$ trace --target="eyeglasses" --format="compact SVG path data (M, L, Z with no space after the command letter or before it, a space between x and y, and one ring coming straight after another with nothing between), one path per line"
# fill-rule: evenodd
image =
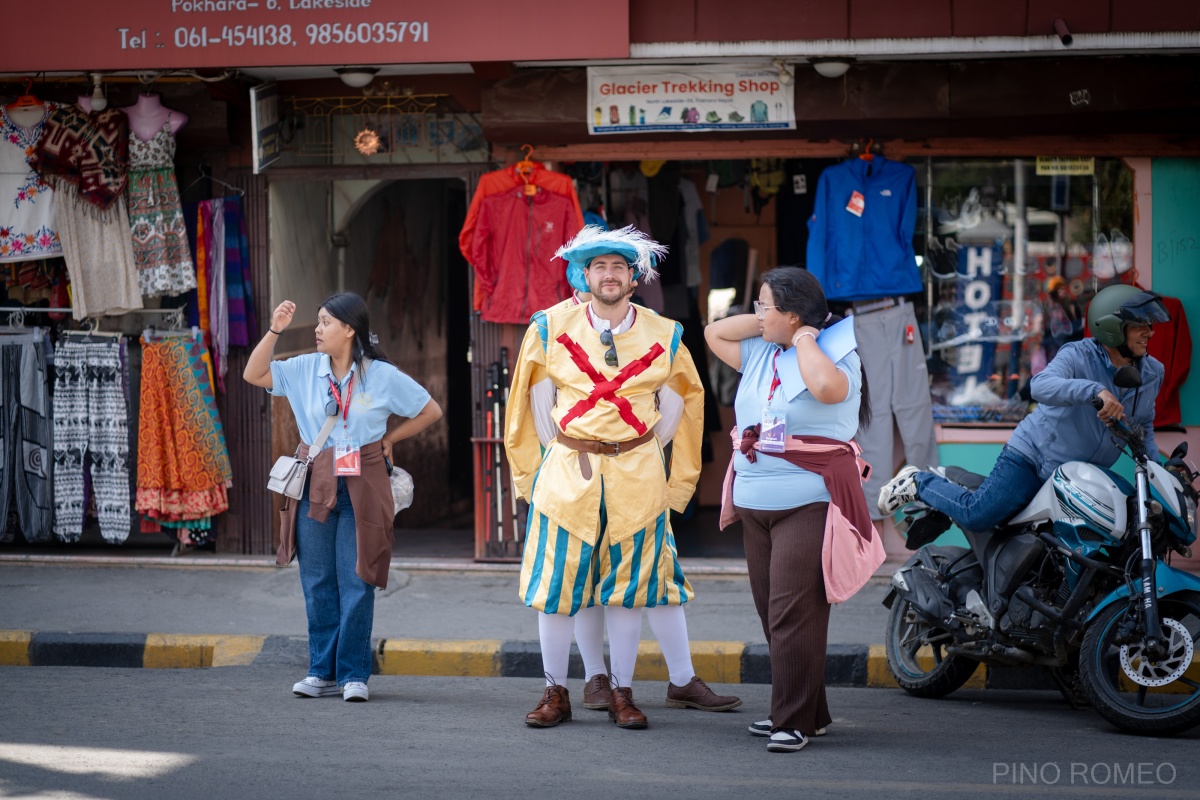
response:
M765 311L768 309L778 309L778 305L766 305L757 300L756 299L753 303L754 312L758 319L762 320L765 316Z
M610 348L605 352L604 357L606 365L613 367L618 367L618 358L613 336L611 329L604 329L600 335L600 340L602 344Z

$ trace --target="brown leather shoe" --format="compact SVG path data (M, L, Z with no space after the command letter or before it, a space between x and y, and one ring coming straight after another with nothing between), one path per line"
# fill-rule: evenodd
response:
M609 718L619 727L631 729L643 729L647 727L647 717L633 704L632 689L628 687L613 687L611 695L611 701L609 709Z
M584 687L583 702L584 708L592 710L606 710L610 708L611 692L611 687L609 679L606 675L600 674L589 679Z
M553 727L562 722L572 720L568 689L559 685L552 685L546 687L543 695L537 707L526 715L525 722L529 727Z
M667 708L693 708L701 710L715 712L732 710L740 706L743 702L740 698L733 696L722 696L715 694L697 675L685 687L679 687L669 683L667 696L665 704Z

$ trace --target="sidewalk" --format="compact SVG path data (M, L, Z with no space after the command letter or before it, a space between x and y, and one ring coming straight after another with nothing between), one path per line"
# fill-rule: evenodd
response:
M169 564L124 561L119 565L93 566L7 558L0 559L0 665L73 665L194 668L233 665L292 665L301 673L307 666L306 617L296 567L278 569L262 558L175 559ZM377 594L374 629L375 673L386 674L540 677L536 615L516 600L517 565L448 561L423 563L394 561L388 589ZM686 609L696 671L712 683L770 682L770 670L765 639L750 595L743 562L732 559L681 559L697 593ZM892 686L883 645L888 610L881 605L894 564L887 564L855 598L831 610L826 678L829 685ZM647 680L666 680L666 668L651 631L644 624L638 675ZM582 676L578 655L574 655L571 677ZM975 679L984 686L982 669Z

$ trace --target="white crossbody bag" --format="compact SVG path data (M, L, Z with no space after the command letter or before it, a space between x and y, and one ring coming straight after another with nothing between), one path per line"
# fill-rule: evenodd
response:
M271 491L295 499L300 499L303 492L309 466L322 448L337 420L337 414L329 416L315 440L310 447L308 456L304 461L294 456L280 456L271 469L267 487Z

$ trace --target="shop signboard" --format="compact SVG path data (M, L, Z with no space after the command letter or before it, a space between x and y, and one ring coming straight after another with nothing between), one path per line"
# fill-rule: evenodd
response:
M1090 176L1095 174L1095 157L1036 157L1036 174L1040 176Z
M632 133L767 130L790 130L796 127L793 97L793 67L759 63L735 65L688 65L589 67L587 117L590 135Z
M253 155L253 173L258 174L281 157L281 141L279 133L279 114L277 84L273 81L251 88L251 119Z
M244 67L476 62L539 59L628 58L629 52L629 0L593 0L585 4L546 0L330 0L121 0L112 4L89 0L54 0L52 46L7 47L0 51L0 72L148 70Z

